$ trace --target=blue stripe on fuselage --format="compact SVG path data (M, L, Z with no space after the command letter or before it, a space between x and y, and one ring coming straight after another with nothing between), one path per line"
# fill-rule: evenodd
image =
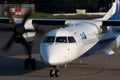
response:
M109 39L100 41L94 46L80 57L81 58L82 57L86 57L94 54L98 52L99 51L100 51L110 44L112 42L117 39L116 38L116 37Z

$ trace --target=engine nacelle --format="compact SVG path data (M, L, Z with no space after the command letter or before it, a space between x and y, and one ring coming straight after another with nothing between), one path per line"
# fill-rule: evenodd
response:
M23 34L23 36L27 42L31 42L35 39L36 33L35 31L33 32L27 32ZM27 30L31 29L29 30L35 30L34 25L33 27L32 20L27 20L24 26L26 30L29 29Z

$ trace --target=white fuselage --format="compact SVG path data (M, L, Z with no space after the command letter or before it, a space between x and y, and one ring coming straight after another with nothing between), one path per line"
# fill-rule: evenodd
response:
M54 40L51 42L45 42L43 41L40 45L40 52L42 57L45 62L51 65L60 65L68 63L78 58L83 56L85 54L86 56L94 53L95 53L93 49L93 53L92 53L91 48L95 47L95 48L99 47L100 48L96 49L96 52L101 49L102 49L103 44L98 44L100 45L95 46L96 44L103 40L114 39L115 34L114 36L112 35L107 38L102 38L106 35L108 35L107 33L105 34L101 34L99 28L100 30L100 26L97 25L100 25L100 22L92 22L94 23L87 21L83 21L78 24L67 26L69 27L53 30L47 33L45 36L50 36L54 37ZM67 38L67 42L57 42L58 37L65 37ZM68 37L70 37L71 36L75 38L75 42L71 43L68 41Z
M108 49L112 49L119 46L120 41L119 32L113 31L111 31L119 28L117 27L118 28L112 27L114 28L108 28L101 25L104 20L118 20L119 12L119 0L115 0L112 5L111 9L107 12L105 16L102 18L91 20L67 20L66 19L65 24L69 25L68 27L61 29L59 29L53 30L47 33L44 38L41 44L40 45L40 52L42 57L45 62L49 64L54 66L59 65L65 64L70 62L80 57L83 57L88 56L102 50ZM107 28L105 31L104 33L104 27L105 28Z

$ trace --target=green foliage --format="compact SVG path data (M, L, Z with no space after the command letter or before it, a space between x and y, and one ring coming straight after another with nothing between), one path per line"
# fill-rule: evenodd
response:
M34 13L30 16L33 17L48 17L53 15L49 13L48 13Z
M87 9L88 13L90 10L90 12L94 12L99 11L99 10L104 8L106 12L109 8L110 3L111 5L111 0L49 0L51 1L47 0L39 0L39 3L37 3L37 0L35 0L36 5L37 7L36 6L36 11L45 12L50 13L54 13L59 12L57 13L62 12L70 12L68 13L73 12L75 12L76 9L82 9L80 8L85 9Z

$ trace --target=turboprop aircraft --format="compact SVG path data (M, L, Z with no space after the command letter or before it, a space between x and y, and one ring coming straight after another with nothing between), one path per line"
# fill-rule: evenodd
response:
M32 23L38 24L55 25L67 25L67 27L63 28L55 29L48 32L47 32L43 38L42 42L40 44L40 54L43 60L46 64L50 65L51 68L49 73L50 77L59 77L60 75L59 66L62 65L67 64L78 58L86 57L96 53L102 51L108 54L112 54L114 53L113 49L119 47L120 43L120 33L119 35L120 28L117 26L120 26L119 15L119 0L113 0L113 3L111 8L110 9L103 18L96 19L90 20L79 20L59 19L26 19L28 18L26 14L26 16L22 21L20 20L22 23L17 23L14 21L16 20L11 17L11 19L2 18L0 21L2 23L10 23L10 21L15 25L12 29L14 33L10 41L8 42L6 48L5 46L5 50L9 48L8 44L9 44L14 41L18 43L22 43L27 49L29 58L25 59L25 68L28 69L29 67L34 68L35 68L35 59L32 59L31 52L28 51L31 50L31 46L28 44L30 43L34 40L33 39L35 36L36 31L33 26ZM0 30L7 31L11 31L11 28L5 28L3 29Z

